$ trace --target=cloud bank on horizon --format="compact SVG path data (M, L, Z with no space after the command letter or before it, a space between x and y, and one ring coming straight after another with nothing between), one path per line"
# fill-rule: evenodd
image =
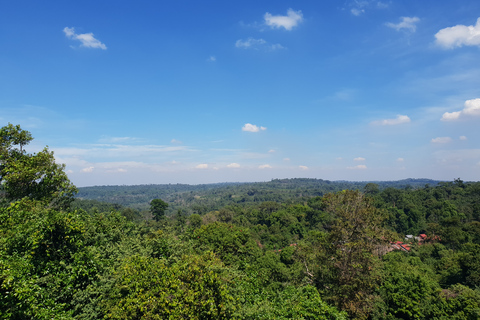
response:
M376 1L347 1L341 6L331 3L300 1L291 7L276 3L266 5L253 1L210 7L192 0L166 4L152 3L113 10L89 0L83 4L67 3L58 6L26 0L27 5L10 2L4 6L4 19L0 23L5 36L0 39L4 59L2 64L0 118L3 124L18 123L37 139L28 147L32 153L49 144L58 162L66 163L69 176L78 186L93 185L160 183L206 183L230 181L262 181L278 178L302 177L335 180L388 180L416 178L480 180L480 64L480 3L465 0L436 2L437 10L432 11L428 3L413 4Z

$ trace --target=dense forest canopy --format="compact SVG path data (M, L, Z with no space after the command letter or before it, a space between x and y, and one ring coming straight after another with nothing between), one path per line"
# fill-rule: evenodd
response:
M277 179L267 182L245 183L226 183L195 185L177 184L123 186L99 186L79 188L77 199L97 200L103 202L113 203L132 208L143 210L148 209L150 200L157 198L163 199L170 204L169 213L173 213L179 209L186 210L192 213L205 213L209 211L216 210L226 205L237 204L249 204L267 201L296 202L307 201L310 197L321 196L330 192L336 192L347 189L358 190L369 192L376 189L381 190L391 187L401 189L415 189L437 185L440 181L425 179L406 179L398 181L359 182L339 181L332 181L317 179L295 178L297 179Z
M306 179L276 180L259 184L127 186L80 188L80 199L72 199L76 190L64 173L64 167L56 164L49 150L30 155L24 148L32 136L18 126L8 126L0 130L0 176L1 180L0 235L0 319L480 319L480 182L442 182L407 180L397 184L332 182Z

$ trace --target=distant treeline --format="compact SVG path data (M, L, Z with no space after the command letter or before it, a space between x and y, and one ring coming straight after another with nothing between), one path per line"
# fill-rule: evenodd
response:
M238 204L245 205L268 201L302 203L313 197L348 189L363 191L366 185L374 183L380 191L387 188L406 189L418 189L427 186L436 186L440 181L425 179L407 179L395 181L366 181L362 182L340 181L333 181L318 179L294 178L296 179L277 179L267 182L245 183L224 183L195 185L181 184L172 184L120 186L98 186L78 188L77 199L95 200L119 205L140 211L147 210L152 199L160 198L169 203L168 216L180 209L190 214L194 213L203 214L213 210L217 210L227 205Z

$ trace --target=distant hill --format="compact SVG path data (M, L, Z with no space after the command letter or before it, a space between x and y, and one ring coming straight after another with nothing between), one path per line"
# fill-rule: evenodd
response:
M442 181L437 181L429 179L407 179L395 181L364 181L360 182L342 181L333 181L318 179L296 178L292 179L274 179L268 182L240 183L222 183L195 185L181 184L140 185L124 186L104 186L80 187L76 198L117 204L139 210L147 210L152 199L159 198L170 204L167 214L181 209L189 213L204 213L221 208L227 205L246 205L265 201L290 202L306 202L309 198L346 189L356 189L363 190L366 184L371 183L377 184L380 190L391 187L400 189L409 188L417 189L425 187L426 185L435 186Z

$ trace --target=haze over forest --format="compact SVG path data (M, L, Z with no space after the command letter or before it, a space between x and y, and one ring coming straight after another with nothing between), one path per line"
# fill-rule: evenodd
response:
M76 186L183 183L194 184L225 182L265 181L278 178L312 178L334 180L367 181L418 178L452 181L458 177L466 181L480 181L480 138L478 132L480 115L480 2L468 0L450 1L277 1L273 2L243 1L85 1L79 2L18 0L3 3L0 14L0 124L19 124L35 136L27 152L38 152L47 144L59 163L65 163L68 176Z

